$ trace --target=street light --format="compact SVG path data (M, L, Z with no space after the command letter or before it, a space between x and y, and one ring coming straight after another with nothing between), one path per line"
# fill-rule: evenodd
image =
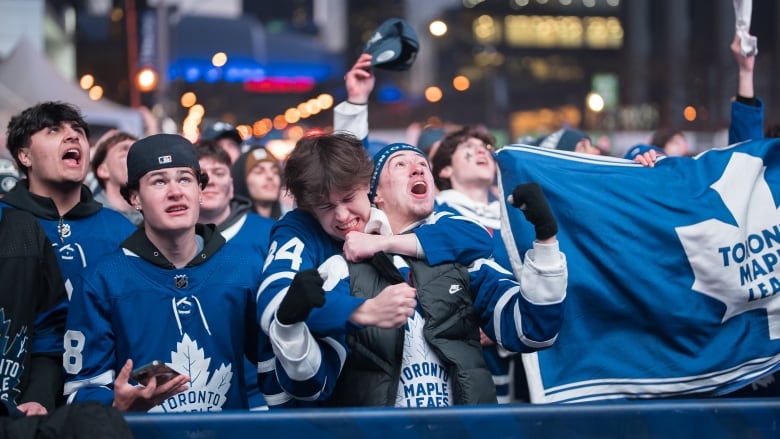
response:
M433 20L429 25L429 31L433 36L438 37L445 35L448 30L447 24L440 20Z
M89 90L94 84L95 86L95 79L93 75L89 74L84 74L80 79L80 87L85 90Z
M431 86L425 89L424 95L427 101L434 103L438 102L442 99L443 95L442 91L439 87L435 86Z
M158 78L155 70L149 67L145 67L137 73L136 79L136 83L140 91L144 92L148 92L154 90L157 85Z
M604 98L600 94L592 92L587 95L587 105L590 110L596 113L598 113L604 110L605 104Z

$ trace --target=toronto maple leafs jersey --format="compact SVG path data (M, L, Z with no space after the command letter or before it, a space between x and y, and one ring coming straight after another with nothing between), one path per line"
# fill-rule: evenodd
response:
M335 240L326 233L314 217L301 209L294 209L276 222L271 231L271 245L263 269L262 282L257 294L257 317L264 334L268 334L269 326L279 305L297 272L312 268L316 268L330 257L342 253L343 241ZM473 221L447 213L432 215L433 221L416 229L415 234L430 264L455 261L468 261L490 255L492 248L490 236L484 228ZM353 325L349 321L350 314L365 300L353 297L348 293L329 295L323 308L315 308L307 321L313 322L310 326L324 336L330 333L342 334ZM260 362L258 366L259 379L267 388L277 384L276 364L271 345L259 346ZM269 406L290 406L290 396L280 388L277 393L264 395ZM453 237L457 237L460 246L452 246ZM260 336L260 342L266 342L267 338ZM333 365L337 364L339 360L335 358Z
M114 378L128 357L136 367L157 360L171 364L191 378L189 389L169 398L150 411L157 412L215 411L248 408L244 380L245 354L255 363L258 328L255 322L254 295L259 285L259 272L238 246L224 245L224 239L209 226L198 225L198 233L205 241L204 248L186 267L177 269L164 259L140 230L122 244L122 249L107 256L88 272L74 291L66 327L64 365L67 375L65 390L69 402L93 400L112 404Z
M500 224L500 206L498 201L493 201L488 204L475 202L465 195L455 190L446 190L440 192L437 198L437 202L436 207L438 211L450 212L456 215L461 215L472 219L487 228L493 239L494 246L493 251L493 259L503 267L511 271L511 265L507 250L501 235Z
M500 346L512 352L532 352L552 346L562 325L563 302L566 293L567 277L566 258L558 249L558 244L535 244L533 249L527 253L520 284L513 275L492 260L483 258L475 260L468 269L474 309L484 332ZM325 338L313 329L296 334L299 339L270 337L279 366L276 373L283 388L296 398L326 400L332 391L349 350L346 340L347 330L339 334L331 333ZM326 303L332 297L351 293L347 261L342 256L333 256L318 268L325 281L323 287L326 292ZM408 280L408 268L401 258L395 257L394 264ZM279 324L274 321L271 328L272 334L280 332ZM295 357L285 355L286 351L294 353ZM306 325L313 327L308 319Z
M67 298L60 271L49 241L41 227L31 214L17 209L0 209L0 281L3 285L0 295L0 399L7 407L6 413L13 414L17 404L32 401L38 402L49 410L53 410L57 397L61 392L62 381L61 364L62 342L67 305Z
M75 278L85 269L99 260L103 255L116 250L121 242L136 230L136 226L119 213L104 207L94 200L86 186L82 186L81 201L76 206L64 215L60 216L52 200L29 192L27 182L22 179L0 202L0 207L9 206L30 212L37 218L52 244L59 263L68 294L70 296Z
M327 235L313 216L299 209L295 209L287 214L274 225L271 232L271 246L263 269L262 282L258 295L258 320L266 334L273 315L297 272L312 268L316 268L331 256L342 253L343 241L338 241ZM454 262L469 263L473 260L491 255L493 246L490 236L484 227L469 219L446 212L434 213L427 222L416 228L414 232L425 254L427 262L432 265L444 262ZM329 296L323 308L314 308L307 322L312 330L318 334L341 333L349 327L348 319L356 307L364 301L346 294ZM458 245L453 245L453 239L457 239Z

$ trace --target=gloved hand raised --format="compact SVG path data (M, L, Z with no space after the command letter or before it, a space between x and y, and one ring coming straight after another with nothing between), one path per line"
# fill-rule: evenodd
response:
M321 307L325 302L325 294L323 288L323 280L316 269L309 269L297 273L294 278L285 296L276 312L276 319L281 323L287 325L300 322L305 321L311 311L315 307Z
M557 234L558 230L557 222L538 183L532 182L533 183L518 184L508 198L508 202L522 211L528 221L534 225L537 240L545 240Z

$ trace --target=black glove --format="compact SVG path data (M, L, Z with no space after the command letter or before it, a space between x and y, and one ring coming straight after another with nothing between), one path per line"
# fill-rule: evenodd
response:
M323 289L323 280L316 269L309 269L297 273L294 278L285 296L276 312L276 319L281 323L287 325L300 322L305 321L311 311L315 307L321 307L325 302L325 293Z
M558 229L556 220L549 206L540 186L536 182L519 184L514 189L508 201L515 207L519 208L524 214L527 220L535 226L536 240L545 240L557 234Z

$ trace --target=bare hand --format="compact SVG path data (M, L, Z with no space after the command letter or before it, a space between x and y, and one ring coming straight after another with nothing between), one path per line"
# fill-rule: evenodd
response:
M39 403L34 401L29 401L31 402L26 402L18 405L17 409L24 413L27 416L44 415L49 414L47 410L44 406Z
M349 102L357 104L364 104L368 103L369 96L373 89L375 84L375 77L371 70L371 55L362 53L356 62L346 74L344 78Z
M739 73L747 73L752 75L754 70L755 60L755 55L743 55L741 49L739 36L735 33L734 38L730 46L732 52L739 68Z
M379 251L386 250L383 246L386 238L380 235L367 234L362 232L354 231L346 233L343 249L345 258L350 262L358 262L370 258Z
M483 346L491 346L495 344L495 342L487 336L481 328L480 327L479 333L480 331L480 345Z
M646 152L638 155L633 159L635 163L636 162L641 164L646 167L654 167L655 163L660 155L654 150L650 150Z
M189 377L183 375L179 375L163 383L158 384L156 377L151 378L145 386L140 385L136 386L132 385L128 382L133 368L133 362L129 358L114 381L114 397L113 406L122 412L133 411L147 411L174 395L186 390L189 388Z
M413 315L417 303L416 298L416 289L405 283L400 283L386 287L375 297L366 301L354 311L350 318L353 322L363 326L373 326L388 329L401 327L405 324L408 318Z

